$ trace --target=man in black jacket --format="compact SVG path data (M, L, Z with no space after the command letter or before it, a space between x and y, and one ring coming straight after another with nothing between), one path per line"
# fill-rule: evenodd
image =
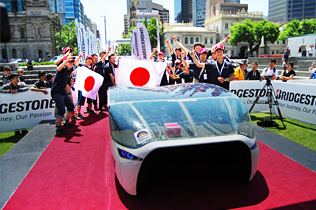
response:
M116 55L112 54L110 56L109 54L108 60L109 62L104 66L104 70L103 74L104 78L103 83L99 90L99 102L100 100L99 107L100 113L104 113L103 112L108 110L107 105L107 92L108 88L112 86L116 86L115 79L114 81L115 75L115 68L119 67L115 64L115 56Z

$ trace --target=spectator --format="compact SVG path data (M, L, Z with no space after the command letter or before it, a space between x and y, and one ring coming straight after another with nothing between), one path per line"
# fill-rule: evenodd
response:
M272 77L272 81L273 80L277 79L278 74L278 70L275 68L276 62L276 60L275 59L271 59L269 63L269 67L265 68L262 73L261 76L262 79L265 79L266 76L270 76Z
M292 70L294 66L294 63L293 62L289 62L287 65L287 70L282 72L280 77L280 81L281 79L283 82L287 82L288 80L292 80L294 78L295 74L294 70Z
M49 88L49 85L46 80L46 73L43 71L42 71L38 73L39 81L35 82L33 86L31 88L32 91L43 92L45 95L48 94L47 88Z
M286 71L288 60L288 55L286 50L285 49L284 53L282 61L284 62L282 64L284 68L284 71Z
M107 105L107 101L108 97L107 96L107 92L108 88L112 86L116 86L115 80L114 79L115 73L114 69L118 66L115 63L115 56L115 55L113 54L109 55L108 60L109 61L104 67L104 79L103 84L104 88L103 90L105 94L103 95L102 96L102 101L100 95L100 102L99 107L100 105L100 112L98 113L101 113L105 110L102 110L102 107L105 107L107 111L108 110Z
M33 70L33 65L31 60L30 59L27 63L27 67L28 71Z
M29 90L28 86L23 83L19 82L19 75L17 74L12 74L8 77L11 81L11 82L5 85L1 88L0 87L0 92L4 93L8 93L15 94L19 92L24 92L28 90ZM28 131L26 130L22 130L22 135L24 135L28 133ZM20 131L15 131L15 135L20 135Z
M11 82L6 84L5 86L4 84L0 90L0 92L5 93L9 93L16 94L18 92L23 92L29 90L28 86L20 82L19 81L19 76L20 75L12 73L14 74L10 74L8 78Z
M249 72L246 79L249 80L260 80L261 78L260 72L258 70L257 72L258 64L257 62L253 62L252 65L253 69Z
M55 77L52 84L51 95L54 101L57 108L57 113L56 118L57 116L56 125L56 135L67 135L67 131L66 133L62 128L62 126L66 128L74 127L75 125L70 123L69 121L70 117L74 115L74 105L68 95L71 95L71 93L66 91L67 81L68 83L70 73L73 71L73 67L75 60L71 58L73 57L68 56L66 60L58 66ZM66 121L64 125L62 125L62 119L65 113L65 107L67 108Z
M314 45L312 44L310 45L309 46L308 51L308 55L309 57L313 57L314 49Z
M243 61L242 59L240 63L239 61L239 65L241 65L239 67L235 69L235 80L245 80L245 78L247 74L247 69L248 63L246 59L243 59Z
M288 45L285 50L287 51L287 55L290 56L291 54L289 47Z
M306 57L306 44L301 44L299 47L301 52L301 56L304 57Z
M44 58L43 57L42 62L46 62L46 59Z
M54 75L50 73L49 72L46 76L47 81L49 89L50 88L51 88L52 83L54 78Z
M313 74L311 76L310 79L316 79L316 68L313 67L315 67L315 63L314 61L309 69L309 72Z
M3 84L1 85L5 85L11 82L11 79L10 81L9 76L11 73L12 68L10 66L6 65L6 67L5 65L3 69L4 73L3 78Z
M25 80L23 76L24 72L24 70L22 69L17 69L17 72L19 76L19 82L21 82L25 83Z

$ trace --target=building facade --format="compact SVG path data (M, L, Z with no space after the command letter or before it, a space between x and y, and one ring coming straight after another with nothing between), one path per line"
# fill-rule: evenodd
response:
M164 40L167 40L169 38L171 46L173 49L178 48L178 45L172 41L173 34L175 34L177 40L182 44L190 51L193 47L195 42L200 42L205 45L206 48L209 49L216 43L216 40L217 32L207 30L204 28L199 27L195 27L194 28L193 23L176 23L171 25L169 24L164 24L164 30L163 32ZM165 56L171 56L169 49L165 41L164 44L164 50Z
M152 18L157 18L163 23L169 23L169 10L165 9L162 5L154 3L150 0L150 1L146 0L140 1L133 1L127 0L127 4L131 6L128 11L126 15L124 15L124 30L123 35L126 36L130 32L130 28L133 26L137 26L137 22L142 22L144 19L149 20Z
M299 20L306 19L316 18L316 1L314 0L269 0L269 12L268 10L269 21L274 22L278 22L282 23L289 22L295 19Z
M204 27L206 6L206 1L208 0L192 0L192 15L193 25L197 27ZM240 0L213 0L210 2L212 6L218 3L240 3Z
M64 25L65 21L66 23L65 8L65 1L63 0L49 0L51 12L53 14L61 14L62 16L61 26L62 25Z
M249 13L247 4L225 3L220 3L213 5L207 4L211 1L208 0L206 4L206 17L204 25L207 30L214 31L218 33L217 42L224 39L230 33L229 28L233 23L238 22L242 22L248 18L254 21L261 21L264 19L262 13L257 12ZM226 45L226 50L234 57L238 57L245 58L247 53L248 43L241 43L236 46Z
M192 0L174 0L174 13L175 23L191 23L192 21Z
M0 45L1 51L1 58L4 60L9 60L14 58L31 59L44 58L48 60L59 53L55 43L55 35L59 30L59 26L60 16L51 13L49 1L45 0L25 0L23 6L16 10L15 5L10 4L6 4L8 12L11 34L11 41L5 44L1 43Z

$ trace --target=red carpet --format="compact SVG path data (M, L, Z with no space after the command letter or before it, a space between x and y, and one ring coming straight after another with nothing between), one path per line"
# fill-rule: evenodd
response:
M85 121L79 121L79 127L68 129L68 137L55 137L3 209L68 209L133 209L137 210L164 209L231 209L235 208L250 209L316 209L316 173L302 166L265 145L260 142L260 160L259 169L253 181L248 183L244 183L237 180L227 180L211 175L208 180L196 180L192 183L181 182L173 183L154 181L152 186L146 194L135 197L126 194L115 179L111 156L109 134L109 126L107 114L90 116Z

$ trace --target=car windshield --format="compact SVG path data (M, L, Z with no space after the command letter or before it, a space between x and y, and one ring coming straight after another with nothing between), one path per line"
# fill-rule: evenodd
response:
M122 145L131 148L138 148L154 141L165 141L209 137L218 136L222 136L238 134L244 135L250 138L254 138L254 132L251 123L249 113L246 107L240 99L227 97L225 98L207 98L161 101L150 101L136 102L120 103L110 106L110 121L111 133L113 140Z

